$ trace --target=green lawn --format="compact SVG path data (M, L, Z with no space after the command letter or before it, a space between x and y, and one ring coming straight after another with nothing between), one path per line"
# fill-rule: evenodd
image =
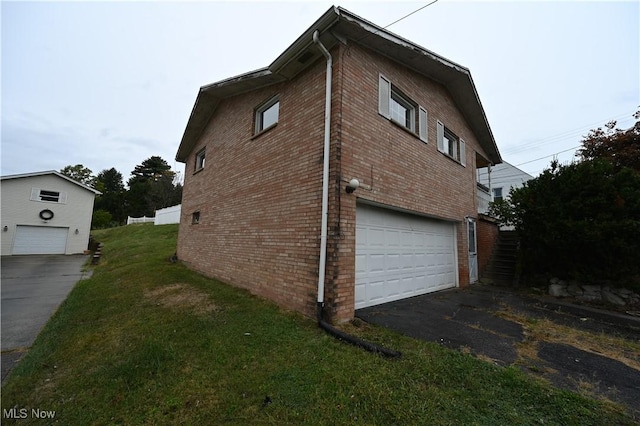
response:
M634 423L620 407L556 389L532 380L516 368L501 368L467 355L370 326L348 326L349 332L403 352L401 359L386 359L341 342L321 331L313 320L285 310L243 291L204 277L168 260L175 250L177 225L132 225L94 233L104 243L103 256L91 279L80 282L50 321L2 389L3 424L49 424L53 421L32 418L31 409L55 411L55 421L65 425L138 424L216 424L439 425L613 425ZM23 420L9 420L4 415L11 407L28 409L29 416Z

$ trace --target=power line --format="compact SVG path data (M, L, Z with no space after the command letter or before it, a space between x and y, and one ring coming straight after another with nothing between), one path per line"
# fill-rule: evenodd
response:
M434 0L429 3L415 10L404 16L385 26L380 29L382 30L386 29L395 24L424 9L427 7L432 5L439 1L440 0ZM373 35L377 34L380 30L376 30L375 32L366 34L361 38L357 40L358 43L370 36Z
M535 146L545 145L551 143L580 136L584 136L582 132L593 130L593 126L600 124L602 127L602 121L587 125L574 129L561 132L554 135L533 140L510 149L506 149L505 152L513 154L522 152L531 149ZM626 117L631 120L633 117L626 114L621 114L610 119L604 122L615 121L617 122Z
M559 154L573 150L580 148L581 145L579 145L574 147L548 155L532 160L531 160L521 163L515 165L516 167L519 166L537 161L547 158L552 157L558 154Z
M440 0L433 0L433 1L423 6L404 16L391 23L384 27L382 28L385 29L399 22L416 13L435 3Z

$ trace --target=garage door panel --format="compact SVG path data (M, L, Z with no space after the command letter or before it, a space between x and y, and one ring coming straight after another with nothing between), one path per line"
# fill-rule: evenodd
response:
M385 233L384 229L379 229L373 228L368 230L368 241L367 246L371 248L380 247L384 247L385 243Z
M400 244L402 239L400 233L401 232L390 230L385 230L385 239L382 244L384 246L390 249L396 248L400 247Z
M367 262L367 256L363 254L357 254L356 256L355 269L356 275L360 274L364 272L368 269Z
M424 273L424 271L427 267L428 263L427 260L428 258L426 253L417 253L413 256L414 262L414 266L415 270L419 272Z
M408 254L402 254L398 256L400 268L401 269L405 271L409 270L412 271L415 267L415 256L412 252Z
M454 228L452 224L368 206L358 206L356 214L356 309L371 306L446 288L455 287L454 244Z

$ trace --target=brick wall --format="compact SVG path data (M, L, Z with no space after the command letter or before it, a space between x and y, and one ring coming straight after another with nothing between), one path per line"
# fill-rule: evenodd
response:
M222 100L193 152L186 167L178 250L179 258L203 273L269 298L284 306L313 316L315 308L320 239L325 63L321 59L294 80ZM334 60L333 73L329 225L325 293L326 311L334 322L349 320L354 315L355 252L355 219L357 198L394 206L456 224L460 286L468 283L468 260L464 216L476 216L475 152L480 150L478 143L444 87L358 45L337 45L331 52ZM408 96L428 110L428 144L378 114L378 77L381 72ZM438 118L467 143L465 168L436 150L436 122ZM280 94L280 114L277 126L253 138L253 112L255 107L275 94ZM360 189L354 194L346 194L344 181L356 177L371 190ZM194 174L195 153L206 146L206 168ZM191 225L191 214L200 210L200 224Z
M482 277L484 271L487 266L492 255L499 236L499 227L496 221L490 217L480 214L477 223L477 235L478 257L478 266L479 276Z
M249 289L254 293L271 299L282 305L312 315L315 308L319 251L324 105L324 63L318 63L302 76L286 84L278 84L227 99L221 102L189 159L186 169L178 247L178 257L202 273L234 285ZM253 112L255 107L275 94L280 96L279 122L276 126L255 137L253 133ZM201 171L194 173L195 154L206 146L206 166ZM191 225L191 214L200 210L200 224Z

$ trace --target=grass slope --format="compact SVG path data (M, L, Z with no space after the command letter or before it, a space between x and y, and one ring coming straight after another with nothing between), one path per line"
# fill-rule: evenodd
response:
M204 277L168 260L175 250L177 226L131 225L95 233L98 240L104 242L103 256L91 279L80 281L13 372L2 391L2 410L27 408L29 417L20 421L3 417L3 424L49 424L30 415L32 409L55 411L55 422L68 425L145 424L251 424L492 425L530 424L595 425L633 424L620 407L556 389L534 381L515 368L501 368L467 355L374 327L348 328L368 339L402 351L403 358L391 361L338 341L321 331L312 320L283 310L244 291Z

